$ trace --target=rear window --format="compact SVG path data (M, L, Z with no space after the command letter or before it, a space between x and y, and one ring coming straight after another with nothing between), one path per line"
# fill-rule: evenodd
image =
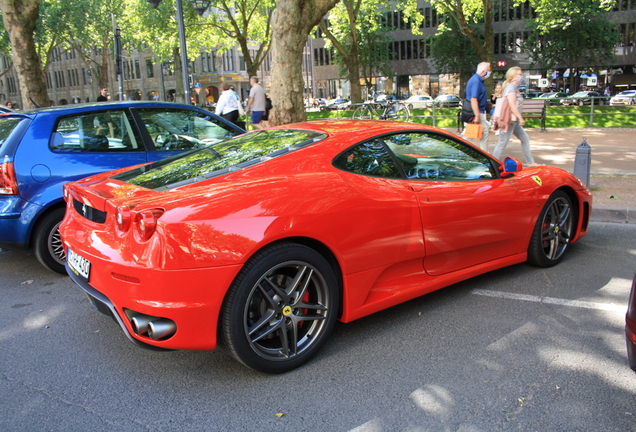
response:
M5 156L8 152L5 145L8 142L9 138L14 131L17 133L21 133L24 131L24 127L18 127L22 121L25 125L25 128L29 122L25 118L7 117L5 118L0 118L0 155Z
M156 190L164 190L200 181L251 166L299 149L324 139L326 135L313 131L281 129L273 129L247 134L215 144L206 148L137 168L117 175L112 178L138 186Z

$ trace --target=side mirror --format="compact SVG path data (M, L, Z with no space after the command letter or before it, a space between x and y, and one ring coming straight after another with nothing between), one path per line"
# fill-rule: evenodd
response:
M501 177L508 177L512 175L517 172L521 171L523 168L522 163L518 159L511 157L506 157L502 166L498 167L501 172Z

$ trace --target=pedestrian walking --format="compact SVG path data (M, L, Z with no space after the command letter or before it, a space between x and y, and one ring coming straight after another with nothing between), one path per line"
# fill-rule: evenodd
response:
M488 99L487 90L484 81L491 75L491 65L487 62L482 62L477 67L477 71L469 80L466 87L466 99L470 101L474 115L472 123L477 124L481 124L482 128L482 138L480 139L479 146L483 151L488 151L489 125L486 113Z
M523 127L525 123L521 113L521 109L524 99L518 88L524 81L524 77L522 69L516 66L510 68L506 74L506 79L503 85L502 101L501 106L496 119L500 132L499 138L493 154L496 159L500 159L513 133L521 142L522 153L527 166L536 166L530 150L529 138Z
M216 114L233 123L236 125L239 117L239 108L238 106L239 102L237 94L233 91L227 83L222 83L221 88L222 92L217 103L215 113Z
M250 80L251 86L248 104L246 110L247 113L251 113L251 120L252 124L255 129L262 129L264 126L262 122L266 107L266 95L264 89L258 84L260 80L256 77L251 77Z

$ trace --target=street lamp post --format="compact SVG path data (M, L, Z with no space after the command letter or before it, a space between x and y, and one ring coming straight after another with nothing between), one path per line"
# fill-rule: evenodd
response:
M180 44L181 62L182 77L183 81L185 102L187 104L191 104L190 93L190 88L188 76L188 60L186 48L185 28L183 16L183 11L182 0L176 0L176 16L178 24L178 31ZM208 0L191 0L194 8L201 17L211 2ZM162 0L147 0L153 8L157 8Z

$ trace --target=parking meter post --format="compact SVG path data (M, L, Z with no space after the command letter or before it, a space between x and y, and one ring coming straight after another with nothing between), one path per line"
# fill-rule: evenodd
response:
M584 136L582 143L577 147L576 152L575 160L574 173L573 174L577 177L589 188L590 182L591 150L591 148L588 144Z

